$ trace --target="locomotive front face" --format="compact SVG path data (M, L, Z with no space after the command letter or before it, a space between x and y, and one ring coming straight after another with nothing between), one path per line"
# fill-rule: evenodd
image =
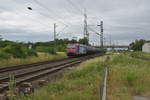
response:
M78 52L77 47L77 46L73 44L69 44L67 47L67 55L70 56L76 56Z

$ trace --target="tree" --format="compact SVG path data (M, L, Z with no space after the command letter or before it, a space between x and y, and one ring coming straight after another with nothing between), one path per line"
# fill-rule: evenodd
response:
M69 42L73 43L77 43L77 40L73 39Z
M142 47L143 45L146 41L142 39L138 40L135 40L135 42L132 42L130 45L131 49L135 51L142 51Z
M88 45L88 39L86 38L82 38L84 39L79 39L79 43Z

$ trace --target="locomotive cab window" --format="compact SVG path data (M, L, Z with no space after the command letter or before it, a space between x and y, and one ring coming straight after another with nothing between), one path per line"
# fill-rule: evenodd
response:
M71 49L76 49L76 46L74 45L70 45L66 48Z
M78 48L74 45L68 45L67 48L70 49L75 49Z

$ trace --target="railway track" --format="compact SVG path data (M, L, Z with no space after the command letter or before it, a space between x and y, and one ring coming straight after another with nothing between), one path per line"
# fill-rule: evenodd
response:
M66 59L55 60L42 62L29 64L16 65L16 66L2 67L0 69L0 73L2 73L15 70L23 69L29 67L34 67L39 65L50 64L48 63L53 63L61 61L64 61L70 58L64 58Z
M150 58L140 56L136 56L130 55L131 57L143 60L150 61Z
M48 62L49 61L45 62L37 63L33 64L29 64L16 66L3 68L0 69L0 91L1 93L8 89L9 85L9 77L10 75L14 77L16 82L16 85L18 85L23 82L31 82L37 79L53 73L58 72L58 71L68 67L73 66L82 62L86 60L94 57L100 56L103 54L97 54L95 55L91 55L83 57L75 58L68 58L61 60L52 61Z

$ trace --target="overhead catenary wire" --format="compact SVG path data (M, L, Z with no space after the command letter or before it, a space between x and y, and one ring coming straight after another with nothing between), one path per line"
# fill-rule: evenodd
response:
M36 4L43 8L49 12L54 12L52 13L56 16L60 16L57 14L52 10L48 8L48 7L41 3L37 0L33 0ZM58 18L56 22L63 24L64 25L68 25L61 20L59 19ZM48 13L47 17L49 17L54 20L56 20L55 18L49 15L49 13Z
M27 16L22 16L26 14L27 13L25 13L21 11L17 10L11 13L15 13L13 14L17 15L28 18L28 19L33 19L30 21L37 22L38 22L42 25L46 27L49 27L49 25L48 25L42 21L41 20L37 20L31 16L25 17ZM13 1L17 4L19 3L15 0L10 0ZM26 7L25 9L27 9ZM10 9L9 11L11 11ZM21 13L20 14L20 12L21 12ZM31 14L32 14L32 13L31 12ZM31 18L29 18L29 17L30 17ZM22 15L22 14L23 14L23 15Z
M69 6L71 4L68 3L66 4L69 4L69 5L66 6L66 5L62 8L66 9L64 10L67 11L70 15L75 14L75 16L78 11L73 9L75 8L71 6L70 7ZM67 8L69 7L69 9Z
M57 20L55 18L47 14L47 15L38 11L37 11L37 9L33 9L33 11L36 11L36 13L38 13L47 18L50 18L54 20ZM36 2L36 0L34 0L34 4L36 2L37 5L39 5L40 7L42 7L42 8L44 7L47 10L47 7L39 3L38 3L38 1ZM29 2L32 4L31 0L23 1L27 3L27 2ZM64 24L63 22L59 21L59 23ZM16 3L19 3L14 0L12 0L15 1ZM33 8L31 7L31 8ZM33 1L33 0L32 1ZM38 3L38 4L37 3ZM58 21L57 22L58 22Z
M36 0L33 1L37 1L35 2L38 3L38 5L42 7L48 11L51 10L45 6L41 4L40 4L41 3ZM60 31L56 33L59 33L56 35L59 35L61 31L62 32L69 26L63 22L60 23L62 23L66 26ZM53 19L52 17L40 12L39 11L40 14L46 16L44 17L49 17ZM59 20L59 22L60 22L60 21Z
M27 19L31 19L32 22L37 22L46 27L50 27L45 23L44 23L39 20L37 20L31 16L28 16L27 18L26 16L22 15L23 14L18 11L14 11L16 12L10 12L16 16L25 17L26 17L26 18ZM44 31L45 29L41 27ZM5 18L5 20L6 20L6 19Z
M70 4L68 6L65 6L63 7L69 14L74 14L73 12L76 11L76 12L81 12L82 15L84 14L83 11L82 11L84 7L83 7L81 9L77 7L72 1L69 0L70 1L62 0L65 1L67 4ZM67 7L70 6L69 9ZM78 4L79 5L79 4ZM71 6L70 5L71 5ZM75 15L76 15L76 14Z
M62 30L58 32L58 35L65 30L68 26L65 26Z
M57 32L59 35L59 33L64 31L68 26L66 23L65 26L61 31ZM44 16L48 17L49 16L44 14ZM49 9L45 8L43 9L47 9L47 10ZM43 13L40 14L43 15ZM70 23L69 25L71 25ZM36 0L34 0L34 1L35 1ZM41 7L42 7L42 6L41 5Z
M46 9L47 11L49 11L49 12L53 12L53 10L50 9L43 4L41 3L38 0L33 0L38 5L43 8ZM69 25L74 25L71 23L70 22L67 22L65 23L63 21L57 20L57 22L59 22L62 23L63 25L65 25L65 26L69 26L67 25L69 23ZM48 15L49 13L48 14L40 13L42 15L46 17L50 17L51 19L55 20L55 18L51 16ZM55 15L57 14L55 13ZM58 16L58 15L57 16ZM67 24L66 23L67 23Z
M41 4L41 3L36 0L33 0L37 2L36 3L38 2L38 4L37 5L45 9L50 12L51 11L52 12L54 11L50 9L43 4ZM63 25L65 25L66 29L67 28L71 26L75 26L69 21L68 21L64 23L63 21ZM46 16L44 17L49 17L55 20L55 19L50 16L49 16L46 14L42 13L40 14ZM58 21L61 23L62 23L62 22ZM69 14L70 14L70 13L69 12ZM67 26L68 27L66 27L66 26Z
M38 2L39 6L44 7L44 10L45 8L48 12L49 10L46 6L39 4L41 3L36 0L33 0L37 2ZM69 22L69 25L65 24L65 26L69 26L72 25L73 27L73 24ZM51 9L50 11L52 11ZM66 9L67 9L67 8L66 7ZM70 13L69 12L69 14L70 14ZM47 16L48 18L48 15ZM68 23L68 22L67 21L67 23Z
M91 31L98 35L101 35L99 33L89 26L88 27L90 30Z
M45 17L48 18L55 20L54 18L45 13L39 12L38 11L34 9L32 12L35 13L36 11L37 14L41 14L40 15ZM59 21L61 23L64 25L65 25L65 28L67 26L68 28L68 25L64 23ZM45 10L47 8L46 6ZM39 19L38 23L40 21ZM45 26L48 27L50 26ZM35 1L37 0L33 0ZM17 3L17 2L16 1L16 3ZM44 5L43 6L44 8ZM32 19L33 19L33 18L32 17ZM57 20L57 22L58 22L58 21ZM51 31L52 31L52 30L51 29Z
M58 17L58 14L55 14L57 13L55 12L44 4L38 1L39 0L28 0L30 3L32 1L32 3L36 3L36 5L37 5L49 12L55 13L52 15L48 15L50 14L48 13L38 11L34 8L32 9L36 11L35 12L40 14L40 15L45 17L48 18L55 20L59 23L60 23L66 26L69 25L69 26L73 23L71 23L67 21L68 22L63 22L63 21L59 19L57 20L58 19L54 17L56 15L56 17ZM73 3L71 2L73 1L69 1L74 9L75 10L82 13L82 10L77 7L77 9L74 7L77 6ZM69 9L66 11L70 10L72 9ZM70 13L70 12L68 14L72 15ZM25 2L27 2L26 0ZM16 0L14 0L14 1L15 1ZM66 7L66 9L67 9L67 8ZM69 23L69 24L68 25L68 23Z
M81 12L83 15L83 11L79 8L78 9L78 5L77 7L71 0L66 0L71 6L72 4L73 9L74 7L77 12Z
M73 16L73 13L76 17L78 15L72 12L75 12L73 11L74 7L73 9L69 8L70 9L66 8L69 6L65 6L62 8L66 11L64 12L68 12L66 13L70 16L68 17ZM72 25L70 26L75 26L70 22L68 22ZM82 14L81 16L83 16Z

